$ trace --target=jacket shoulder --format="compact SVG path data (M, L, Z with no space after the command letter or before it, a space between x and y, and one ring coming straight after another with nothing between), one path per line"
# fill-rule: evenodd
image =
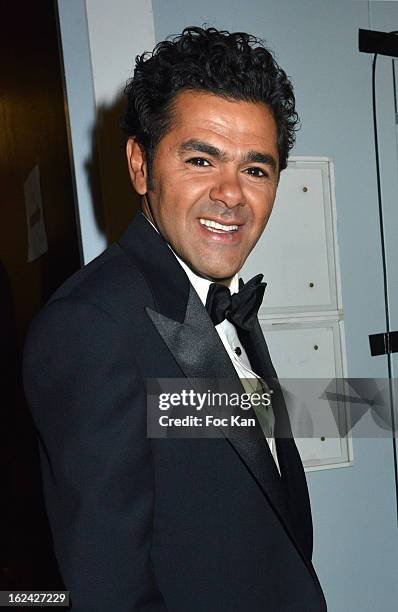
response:
M44 309L58 301L78 300L89 303L108 313L112 318L117 319L123 318L127 311L137 313L137 309L142 310L146 305L153 306L153 300L151 290L140 267L136 261L121 248L119 244L115 243L109 247L95 259L76 272L59 287L49 300Z

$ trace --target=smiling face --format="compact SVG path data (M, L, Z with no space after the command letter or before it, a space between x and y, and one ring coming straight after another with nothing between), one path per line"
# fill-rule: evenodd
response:
M195 91L183 91L175 97L172 128L161 139L155 150L152 172L153 189L146 194L150 207L145 201L143 211L155 224L177 255L196 273L211 280L228 282L240 269L261 235L272 211L278 180L278 155L276 123L269 108L261 103L228 100L212 94ZM126 144L131 178L135 189L143 196L147 191L147 169L140 147L132 138Z

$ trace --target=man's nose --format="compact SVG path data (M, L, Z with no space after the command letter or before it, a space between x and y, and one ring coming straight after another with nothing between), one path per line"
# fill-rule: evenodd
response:
M246 199L241 183L240 177L238 171L230 170L221 173L218 178L217 182L213 186L210 191L210 196L211 200L220 202L229 208L232 208L239 205L245 205Z

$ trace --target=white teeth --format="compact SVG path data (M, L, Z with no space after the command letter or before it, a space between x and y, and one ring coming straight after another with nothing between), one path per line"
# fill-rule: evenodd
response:
M205 226L214 230L231 231L237 231L239 226L235 225L224 225L208 219L200 218L199 220L201 224Z

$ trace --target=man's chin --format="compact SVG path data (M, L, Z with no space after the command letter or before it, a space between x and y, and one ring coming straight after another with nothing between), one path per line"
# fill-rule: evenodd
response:
M211 281L224 284L228 284L235 275L239 270L238 268L222 269L219 268L215 269L209 268L200 270L195 272L204 278L205 278Z
M206 261L206 259L201 257L199 261L194 261L191 259L185 258L180 256L183 260L194 273L213 282L223 283L227 284L235 275L240 270L241 266L237 264L230 264L226 265L226 261L222 262L215 260Z

